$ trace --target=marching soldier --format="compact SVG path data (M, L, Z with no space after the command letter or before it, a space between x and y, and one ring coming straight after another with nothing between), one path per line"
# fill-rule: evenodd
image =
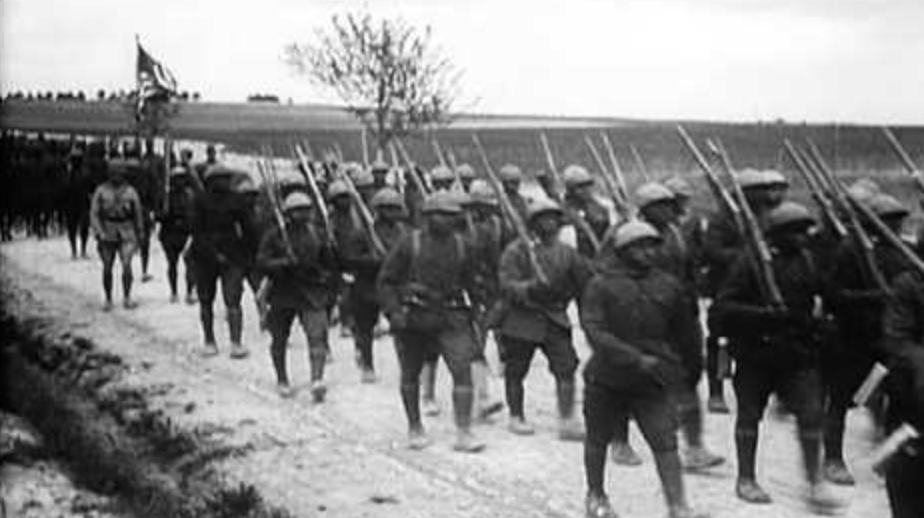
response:
M89 235L89 217L91 197L95 188L89 167L85 162L83 149L75 147L69 156L67 185L65 195L65 205L64 214L71 251L72 258L76 259L78 255L85 258L87 243Z
M377 158L375 162L371 166L370 171L372 175L374 191L376 193L387 187L387 180L390 167L381 158Z
M440 165L435 167L430 173L430 181L433 191L433 192L444 191L449 191L452 189L455 182L455 176L451 169L445 166Z
M308 342L308 355L310 367L311 392L314 402L322 402L328 391L323 379L328 349L327 308L331 294L329 288L330 278L336 274L335 257L326 243L324 232L313 220L312 202L308 195L296 191L286 197L284 203L286 234L277 226L270 227L261 240L257 257L258 266L270 277L267 301L269 306L265 324L272 337L271 356L277 379L277 390L281 397L290 398L296 394L287 374L286 361L287 347L293 320L297 317Z
M703 444L703 418L697 388L702 372L702 333L700 323L696 265L690 245L683 234L678 221L679 210L676 198L672 191L660 183L653 182L642 185L635 193L640 219L654 226L661 236L661 245L655 257L655 267L676 278L684 289L691 321L697 324L693 327L694 335L690 340L696 347L695 351L684 358L685 377L675 396L678 406L681 428L687 442L688 448L684 455L684 465L686 469L695 470L716 466L724 462L724 458L708 451Z
M460 180L461 180L463 190L470 193L472 184L476 178L476 174L474 168L467 163L462 163L457 166L456 170Z
M661 238L654 226L635 220L620 226L601 251L598 272L586 286L581 303L581 322L593 352L585 369L584 415L587 431L584 446L584 463L587 482L586 513L587 518L617 518L605 492L604 478L607 447L613 435L617 415L631 415L637 422L652 451L671 518L704 517L691 509L686 499L676 436L676 407L672 397L685 376L684 359L699 352L694 342L696 322L691 321L686 290L677 279L654 266Z
M869 266L876 267L886 283L890 283L907 268L907 263L896 249L877 239L876 233L870 232L870 238L874 240L873 265L867 266L862 259L860 244L851 238L840 245L834 255L833 270L829 280L828 299L837 324L837 340L832 340L824 359L825 381L829 392L826 404L824 455L824 473L828 480L837 484L852 485L854 480L847 467L843 455L843 440L846 414L854 394L876 361L881 359L878 348L882 338L882 316L888 294L883 291L888 286L876 286ZM867 206L898 235L909 211L893 197L883 194L869 196Z
M520 192L520 187L522 182L523 176L521 169L516 164L504 164L498 172L498 177L506 194L512 205L519 215L521 219L526 220L527 216L527 205L526 200ZM503 243L504 247L517 238L517 234L509 222L505 219Z
M805 475L810 487L805 501L815 512L829 512L839 508L840 502L832 496L822 476L821 463L822 432L824 416L822 387L819 369L820 347L818 336L819 322L815 317L816 301L823 293L820 270L808 248L808 231L816 223L805 206L785 201L765 214L766 237L773 254L771 270L781 293L784 307L769 306L761 298L760 275L743 254L735 264L719 291L714 307L713 320L723 335L732 337L732 352L736 360L734 381L738 404L735 437L738 460L737 496L746 502L760 504L771 503L771 498L757 482L755 466L759 424L770 394L774 393L795 413Z
M103 263L103 286L106 300L104 310L108 311L112 309L113 265L117 254L122 268L123 306L127 309L132 309L137 306L131 296L133 278L131 262L138 245L138 237L142 231L143 221L143 207L136 191L127 181L128 164L123 159L109 161L108 165L109 179L95 190L91 203L90 216L91 227L97 243L99 253Z
M577 165L568 165L562 175L565 186L564 209L573 218L581 218L587 222L587 226L596 236L599 243L603 238L610 225L610 217L607 209L594 198L594 179L584 167ZM578 231L577 236L577 249L584 257L593 258L597 253L589 237L583 232Z
M924 516L924 493L921 489L921 481L924 477L924 391L924 273L909 270L897 277L892 285L892 297L888 298L883 316L884 346L887 366L890 372L887 386L890 400L886 426L891 432L903 425L910 426L919 436L902 444L884 467L886 486L893 518L913 518Z
M537 241L535 245L518 240L508 245L501 257L499 269L500 288L510 304L496 331L502 346L506 395L510 414L509 431L519 435L531 435L535 429L525 420L523 382L528 372L534 352L538 349L544 353L556 382L559 422L559 437L564 440L581 440L584 433L574 415L575 375L579 360L572 342L570 324L566 311L569 302L579 297L592 272L586 259L574 249L558 240L563 214L561 208L551 200L537 199L527 207L528 224ZM528 246L533 246L546 279L538 280L528 258Z
M420 449L430 444L421 422L419 398L421 368L428 352L435 349L444 359L453 379L453 403L457 435L454 450L464 452L479 452L486 446L472 432L473 391L470 367L477 353L471 311L467 294L473 287L472 257L464 238L455 232L456 220L461 214L461 210L450 193L435 193L428 197L423 208L426 223L422 229L413 231L391 250L380 271L377 284L381 304L390 321L401 367L401 394L409 426L409 448Z
M703 250L703 257L705 269L704 295L714 299L721 284L727 277L731 268L742 252L745 238L738 229L732 215L723 211L714 215L709 219L704 237ZM738 182L758 222L764 222L767 213L783 201L788 187L787 179L775 171L760 171L753 169L745 169L737 174ZM721 348L729 349L733 346L727 342L727 337L719 334L712 323L710 314L709 332L706 340L707 366L710 380L707 407L710 412L727 414L729 410L724 395L724 385L718 374L718 368Z
M170 301L175 303L178 299L178 266L179 260L188 243L192 227L193 207L195 192L189 172L181 166L176 166L170 173L170 184L167 205L160 215L160 223L159 238L167 260L167 276L171 294ZM185 261L186 265L186 296L187 302L192 298L195 287L195 277L189 261Z
M214 333L213 307L218 281L221 281L222 296L225 304L231 344L231 357L237 359L246 357L249 353L242 343L243 312L241 306L245 270L249 255L248 243L254 243L254 230L250 211L241 198L232 188L232 180L242 172L220 165L214 165L205 171L205 191L197 194L193 206L192 242L190 252L195 266L196 286L200 307L200 320L204 337L203 356L213 356L219 353Z

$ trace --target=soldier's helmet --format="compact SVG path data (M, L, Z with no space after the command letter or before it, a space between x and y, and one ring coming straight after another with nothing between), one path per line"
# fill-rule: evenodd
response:
M676 197L689 198L693 197L694 192L692 186L684 179L678 176L674 176L664 181L664 186L668 188Z
M595 183L594 179L584 167L576 164L573 164L566 167L563 173L563 180L566 188L572 189Z
M285 211L288 211L305 208L309 208L313 206L311 199L307 194L297 191L296 191L289 194L285 199L283 204Z
M170 171L170 174L171 178L174 177L179 177L188 174L188 170L185 167L177 165L178 166L174 166Z
M370 201L371 206L376 209L383 207L392 207L404 210L405 206L403 198L396 190L390 187L385 187L375 194Z
M469 203L481 205L496 206L498 202L494 191L486 181L482 179L475 179L472 183L469 189Z
M457 166L456 170L460 178L464 179L462 180L474 179L476 176L474 168L468 163L463 163Z
M455 195L446 191L438 191L429 195L425 200L421 211L426 214L434 214L438 213L445 214L460 214L462 210Z
M216 164L207 168L204 174L205 181L208 181L225 177L233 177L242 174L247 174L242 172L221 164Z
M330 201L340 196L349 195L349 190L348 186L345 181L341 179L337 179L330 184L327 191L327 197Z
M784 201L778 206L770 211L767 216L767 230L774 231L785 228L804 229L812 226L816 223L812 214L804 205L790 201Z
M615 249L619 250L623 249L632 244L644 240L650 240L659 241L661 236L655 227L648 223L637 219L633 219L617 227L613 241Z
M451 181L455 179L453 172L449 168L445 166L440 165L433 168L430 173L430 177L431 181L435 182L446 181Z
M780 172L774 169L770 169L759 172L764 178L764 185L769 187L774 186L778 186L785 187L789 185L789 180Z
M746 168L736 173L735 173L737 181L742 189L749 189L766 187L766 177L758 170L751 168Z
M881 192L878 184L872 180L864 178L856 181L847 189L848 195L860 202L869 202L873 197Z
M380 158L377 158L371 166L371 172L374 174L387 174L390 168L389 165Z
M236 184L234 188L235 192L242 194L256 194L260 192L253 180L248 176L240 179Z
M888 194L880 193L872 196L867 202L871 211L881 218L901 218L909 216L910 212L898 199Z
M660 202L675 200L675 195L669 188L662 184L657 182L648 182L639 187L635 192L638 207L642 209L652 204Z
M353 176L351 176L355 186L359 189L367 187L371 187L375 185L375 179L373 174L369 171L361 169Z
M563 213L559 205L554 201L550 199L542 197L543 198L537 198L529 201L526 208L527 221L532 222L540 215L551 213L561 216Z
M107 170L110 175L119 175L123 177L129 173L130 169L136 161L122 158L114 158L107 161Z
M501 182L505 182L522 181L523 175L520 167L514 164L505 164L499 169L498 176Z

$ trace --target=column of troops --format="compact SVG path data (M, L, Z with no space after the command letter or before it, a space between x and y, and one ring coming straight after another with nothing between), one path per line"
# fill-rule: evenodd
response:
M164 182L162 157L133 150L118 154L97 142L52 152L66 175L38 185L32 180L50 168L35 142L3 138L4 181L15 187L3 214L4 239L17 224L37 233L49 216L41 190L55 185L66 202L49 204L64 214L74 256L85 254L87 227L93 232L102 260L106 310L112 308L113 260L121 258L124 307L133 308L131 256L140 249L146 276L148 243L156 227L167 258L171 301L179 301L178 262L186 262L185 301L199 306L204 356L218 355L213 309L219 283L225 308L232 359L249 355L242 341L244 285L252 290L262 327L271 337L270 353L281 398L296 395L287 371L286 348L296 318L307 336L311 396L318 403L327 396L323 370L331 355L327 334L335 315L353 337L360 381L375 383L374 347L381 316L386 318L400 364L400 395L408 425L408 447L421 450L432 444L420 415L440 412L433 393L436 364L441 357L452 378L452 411L457 431L453 449L477 453L486 447L473 430L473 421L486 420L505 406L491 396L486 348L492 332L502 366L509 431L522 436L536 433L524 409L524 382L537 349L545 355L556 389L559 438L584 442L587 517L616 517L604 489L606 457L626 466L642 463L629 440L629 423L634 420L652 451L671 518L703 516L688 505L681 473L703 471L725 462L703 443L703 405L696 390L705 371L709 412L728 413L723 380L730 376L737 403L735 429L738 498L757 504L772 502L758 481L756 461L760 422L772 394L795 416L809 508L822 514L841 507L828 484L854 484L843 454L845 417L857 389L875 366L888 368L887 407L877 413L885 430L924 430L924 273L920 265L924 241L895 242L912 210L865 178L844 191L860 214L816 214L788 198L789 180L778 171L747 169L731 173L764 246L755 251L737 214L723 208L707 216L689 209L696 189L680 176L642 184L614 210L597 194L597 179L579 164L536 178L544 193L530 197L520 193L524 175L513 163L493 171L485 158L481 172L467 164L422 168L301 159L284 175L265 162L259 175L222 164L210 146L206 162L193 163L191 151L181 151ZM894 517L924 516L922 443L906 440L884 469ZM583 369L583 419L577 419L575 324L583 331L592 352ZM564 226L576 228L576 247L559 238ZM850 216L860 228L840 234L835 227ZM575 304L579 322L573 322L568 309Z

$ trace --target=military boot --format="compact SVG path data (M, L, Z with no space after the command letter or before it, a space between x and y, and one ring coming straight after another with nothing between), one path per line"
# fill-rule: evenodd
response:
M237 308L227 308L227 317L231 342L231 348L230 357L234 359L241 359L245 358L249 355L249 351L241 344L242 335L243 317L242 309Z
M469 453L477 453L483 451L486 447L485 443L476 436L472 431L472 410L474 395L471 387L457 387L453 389L453 398L454 414L457 430L456 442L453 446L454 451Z

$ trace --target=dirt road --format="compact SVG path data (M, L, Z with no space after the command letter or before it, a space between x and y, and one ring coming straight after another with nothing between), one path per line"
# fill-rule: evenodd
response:
M452 431L447 372L441 370L439 392L444 414L424 421L436 443L421 453L404 449L405 424L398 394L396 361L390 337L379 338L375 347L379 383L361 385L350 341L340 338L339 329L330 330L334 361L329 367L330 390L327 403L313 405L307 390L307 354L302 332L294 332L289 355L292 377L301 392L292 401L277 398L268 351L269 336L258 332L251 295L245 295L245 342L253 353L246 360L230 360L221 309L216 310L221 356L205 360L194 353L200 341L196 307L168 303L164 261L155 243L151 269L157 279L136 287L140 308L102 313L97 259L72 261L62 239L19 241L2 246L2 276L11 288L6 295L20 316L52 318L57 329L92 340L102 349L120 356L132 369L122 384L155 389L150 404L165 411L179 426L206 431L226 445L242 446L242 454L222 460L214 467L233 485L243 481L257 486L266 500L299 516L352 517L583 517L582 445L555 439L554 388L543 359L537 357L527 384L527 414L539 431L527 439L506 432L504 418L477 430L489 442L487 452L476 456L451 452ZM764 423L758 473L776 503L758 508L741 503L733 496L734 468L733 460L708 475L686 476L692 503L723 518L807 517L799 496L803 493L793 421L768 416ZM872 446L872 430L864 411L853 411L848 422L846 453L858 479L857 487L838 491L850 504L843 516L868 518L889 516L882 484L864 462ZM643 452L646 464L638 468L608 467L608 490L620 515L635 517L661 517L665 512L651 458L634 428L633 441ZM706 424L707 442L716 450L733 457L733 417L710 415ZM589 356L581 335L577 332L581 358Z

